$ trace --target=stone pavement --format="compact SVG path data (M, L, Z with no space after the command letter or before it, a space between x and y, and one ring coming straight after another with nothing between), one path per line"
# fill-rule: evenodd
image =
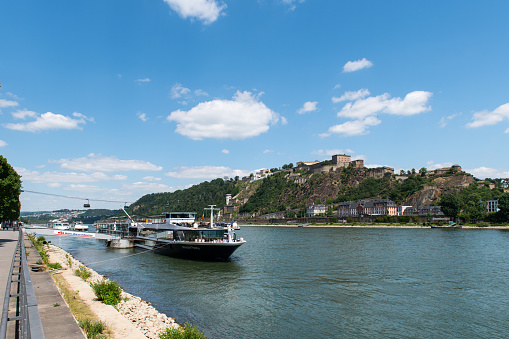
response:
M45 338L47 339L58 338L78 338L82 339L86 337L82 332L71 313L66 303L61 296L57 288L48 271L40 272L35 272L31 271L30 275L33 283ZM7 278L17 242L18 236L18 232L6 231L0 231L0 290L2 306L7 282ZM41 259L39 254L25 235L25 245L27 256L28 265L34 264ZM13 321L9 322L7 338L14 338L13 327ZM15 305L12 301L10 305Z

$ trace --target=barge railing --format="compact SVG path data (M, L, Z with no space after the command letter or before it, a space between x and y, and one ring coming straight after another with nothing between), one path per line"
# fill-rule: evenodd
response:
M15 321L15 329L14 338L30 339L31 338L44 339L44 334L41 320L37 304L34 287L31 279L27 261L24 243L24 235L22 229L20 229L17 245L12 261L6 287L0 330L0 339L5 339L7 335L7 325L9 321ZM9 306L11 298L16 298L16 311L14 316L9 317ZM16 293L11 294L12 284L15 284Z

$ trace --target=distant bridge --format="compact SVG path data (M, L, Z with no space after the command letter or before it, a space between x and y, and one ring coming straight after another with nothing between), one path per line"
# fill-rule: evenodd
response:
M84 232L69 230L62 230L47 228L37 228L25 227L25 231L28 233L33 233L37 235L51 235L66 236L80 238L85 238L102 240L106 240L119 239L119 237L101 233L94 233Z

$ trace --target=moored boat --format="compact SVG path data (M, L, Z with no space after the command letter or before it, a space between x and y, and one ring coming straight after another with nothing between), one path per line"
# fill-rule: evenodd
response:
M70 226L69 222L65 219L55 219L49 222L48 223L48 228L51 228L59 230L70 230Z
M88 225L85 225L80 221L76 222L74 222L72 228L77 231L88 231Z
M147 222L136 223L137 234L134 240L134 246L152 250L157 253L169 256L187 259L212 260L227 260L233 253L239 247L246 242L243 238L238 238L235 232L238 228L236 223L220 223L214 224L211 217L211 223L199 223L195 222L195 217L196 213L192 212L178 213L165 213L161 216L147 220Z

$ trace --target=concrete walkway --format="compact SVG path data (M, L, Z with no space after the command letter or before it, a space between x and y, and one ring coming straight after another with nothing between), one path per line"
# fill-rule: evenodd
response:
M42 272L29 272L33 283L45 338L47 339L58 338L83 339L85 337L71 313L66 303L61 296L57 288L48 271ZM18 236L18 232L4 231L0 231L0 289L2 301L2 305L7 282L7 278L17 242ZM27 256L28 265L34 264L41 259L39 254L25 235L25 245ZM13 327L9 321L7 338L14 338L14 333L11 332Z

